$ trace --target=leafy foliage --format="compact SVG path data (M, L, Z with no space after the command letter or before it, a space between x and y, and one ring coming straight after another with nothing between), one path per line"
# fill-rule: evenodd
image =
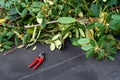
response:
M68 0L70 1L64 0L13 0L1 0L0 3L0 33L0 49L1 53L4 49L10 49L13 45L14 44L18 45L22 43L27 45L26 48L33 45L37 42L48 44L50 45L50 48L53 52L56 48L61 49L64 44L65 40L69 38L74 46L81 46L81 49L88 52L86 52L86 56L87 58L93 56L95 56L97 60L108 59L115 61L113 60L115 60L113 56L120 47L120 41L114 37L117 35L120 35L120 12L119 8L120 1L118 0ZM33 49L34 50L36 49L36 45Z

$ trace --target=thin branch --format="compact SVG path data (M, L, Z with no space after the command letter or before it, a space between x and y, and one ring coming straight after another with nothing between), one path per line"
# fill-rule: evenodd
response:
M4 53L3 55L7 55L13 51L17 49L17 47L14 47L14 48Z
M111 8L110 7L110 11L118 9L120 9L120 3L118 6Z
M3 54L4 56L9 54L13 51L17 49L19 46L20 46L25 44L21 44L17 46L8 51Z
M42 24L37 24L33 25L29 25L23 27L25 28L28 28L37 27L41 25ZM48 24L57 23L59 21L55 20L57 21L52 21L46 23Z
M19 16L9 21L8 24L12 23L12 22L20 19L24 17L21 16ZM26 14L26 16L29 16L31 14Z

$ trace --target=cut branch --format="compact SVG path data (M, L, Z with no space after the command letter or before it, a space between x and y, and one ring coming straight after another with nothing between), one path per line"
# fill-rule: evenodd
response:
M29 28L41 26L41 24L36 24L34 25L29 25L23 27L25 28ZM57 23L59 21L55 20L57 21L52 21L46 23L48 24Z
M20 46L25 44L21 44L17 46L8 51L3 54L3 55L7 55L11 53L11 52L15 50Z

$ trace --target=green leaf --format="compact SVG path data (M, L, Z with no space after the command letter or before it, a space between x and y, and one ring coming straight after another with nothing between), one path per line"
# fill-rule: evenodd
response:
M2 47L6 49L11 49L11 47L6 45Z
M111 20L109 24L110 24L110 28L113 30L117 30L120 29L120 20Z
M69 37L70 33L71 32L67 32L63 37L63 39L65 39Z
M0 52L3 52L5 50L2 48L0 48Z
M40 8L32 8L32 11L35 12L35 13L40 11Z
M87 44L91 41L87 38L82 38L78 40L78 43L81 44Z
M97 44L96 41L92 39L91 38L90 43L94 48Z
M22 11L21 16L24 17L25 17L27 13L28 10L26 8Z
M110 54L113 55L117 54L118 52L117 53L117 48L116 47L112 47L110 50Z
M120 15L114 14L116 15L112 15L112 19L116 20L120 20Z
M91 23L87 25L87 29L92 29L96 27L95 24L96 23Z
M50 45L50 50L53 51L55 50L55 45L56 44L52 43Z
M53 36L52 40L55 40L59 38L60 36L60 34L56 34L58 35Z
M61 47L62 43L60 40L56 40L55 42L56 48L57 48Z
M45 15L43 15L45 14L41 11L40 10L36 17L39 18L44 18Z
M26 2L25 4L24 2L20 4L22 7L26 7Z
M74 37L70 38L70 40L71 41L73 46L80 46L80 44L78 42L78 38Z
M111 21L112 15L115 13L111 12L107 15L106 20L106 22L110 23L109 22Z
M112 19L114 19L109 22L110 26L111 29L114 30L119 30L120 28L120 15L119 15L115 14L117 15L112 15Z
M82 46L81 49L85 50L83 51L88 51L93 48L90 44L88 45Z
M62 17L57 20L57 21L63 24L73 23L76 22L76 19L69 17Z
M98 32L98 37L100 37L104 35L105 30L105 26L101 26Z
M103 23L97 22L95 22L94 26L96 27L100 27L99 28L103 26Z
M43 19L42 23L40 27L42 28L40 29L44 29L45 28L47 24L47 20L45 19Z
M83 30L79 28L80 35L83 37L85 37L85 34Z
M35 15L31 8L28 8L29 13L34 17L35 17Z
M2 43L3 39L0 35L0 43Z
M17 6L16 8L16 12L20 15L22 15L19 10Z
M108 5L107 3L108 7L112 7L110 6L117 4L117 0L109 0Z
M79 39L75 37L72 37L71 39L70 37L70 41L75 42L77 42Z
M15 37L15 45L18 45L19 43L19 39L17 35Z
M1 0L0 0L0 4L2 8L5 4L5 1Z
M79 38L79 29L75 29L75 34L76 38Z
M9 12L9 15L16 15L17 13L16 9L15 8L11 8Z
M69 32L71 30L75 28L72 26L68 26L68 27L64 29L61 33L61 37L62 36Z
M27 33L32 34L33 34L34 30L34 28L29 28L28 30L27 28Z
M95 4L92 4L91 7L92 15L98 17L100 12L98 8Z
M12 31L9 32L5 35L8 36L8 39L12 38L14 34Z
M6 41L5 43L4 41L4 45L8 46L12 46L14 43L10 41Z
M36 18L37 22L41 25L43 21L43 18Z
M98 52L97 60L100 60L104 58L104 53L106 52L102 49L101 48L99 54Z
M111 49L115 44L115 42L114 41L110 41L110 43L109 41L106 47L107 49Z
M44 4L42 2L33 2L31 6L31 7L35 8L39 8Z
M104 45L104 43L106 40L106 36L102 36L99 40L98 45L100 48Z
M80 46L78 42L72 42L72 45L75 46Z
M115 61L115 58L111 56L108 56L108 59L112 61Z
M5 29L1 35L0 34L1 37L5 37L7 35L7 31Z
M86 57L88 58L92 56L94 56L94 50L92 49L90 50L86 53Z
M30 34L28 33L24 35L23 38L23 43L27 42L29 39Z
M25 0L26 3L28 3L28 0Z

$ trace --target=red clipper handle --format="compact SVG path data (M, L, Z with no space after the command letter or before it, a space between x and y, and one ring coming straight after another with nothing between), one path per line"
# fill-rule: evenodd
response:
M41 65L44 60L44 57L41 57L36 65L36 66L33 67L34 71L35 70Z
M30 68L34 66L38 61L39 57L36 57L32 63L28 66Z

